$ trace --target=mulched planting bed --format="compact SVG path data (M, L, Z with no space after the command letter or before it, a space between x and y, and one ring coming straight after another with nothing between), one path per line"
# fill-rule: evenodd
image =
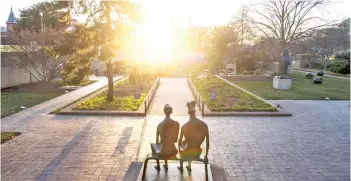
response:
M133 84L129 83L128 79L126 79L120 82L119 82L114 85L114 94L113 101L109 102L106 100L107 90L102 92L98 95L78 104L73 110L109 110L130 111L137 111L143 101L147 95L155 80L144 81L137 84ZM135 100L134 95L135 93L140 93L140 98Z

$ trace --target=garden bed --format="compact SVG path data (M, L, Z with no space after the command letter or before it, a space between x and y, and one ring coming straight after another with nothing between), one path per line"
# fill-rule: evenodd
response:
M292 72L292 77L294 78L292 84L292 88L289 90L278 90L273 88L272 80L262 81L230 81L233 83L265 99L270 100L325 100L327 97L331 100L350 100L350 80L346 79L342 79L333 77L323 77L323 84L313 84L311 79L306 79L303 72Z
M197 90L200 94L208 108L212 112L276 112L277 110L276 108L265 102L237 88L232 86L216 77L207 77L209 78L192 79L192 81ZM216 94L215 99L211 100L211 94Z
M154 82L155 81L149 81L138 84L130 84L127 78L124 80L119 82L114 85L114 92L113 101L110 102L106 100L107 90L103 91L98 95L78 104L73 110L108 110L131 111L137 111L144 99L147 95ZM140 93L140 98L136 99L134 97L134 93Z
M114 84L114 92L113 101L109 102L106 98L107 92L107 87L83 99L77 101L71 105L58 112L58 114L73 115L122 115L137 116L141 116L145 115L147 109L159 84L159 79L156 80L152 79L144 81L138 84L133 84L129 83L128 78L126 78L119 81ZM134 97L136 93L140 94L140 97Z

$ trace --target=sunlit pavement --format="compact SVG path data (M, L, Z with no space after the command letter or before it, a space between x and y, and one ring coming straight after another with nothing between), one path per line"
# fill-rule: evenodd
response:
M188 87L187 79L185 78L161 78L159 87L155 95L154 101L153 101L151 110L150 111L150 115L164 115L163 109L165 104L168 104L173 107L173 115L187 115L188 110L187 109L186 103L194 100L191 90ZM200 116L200 111L198 111L198 107L196 107L197 112Z
M207 117L203 118L210 128L210 163L216 163L224 167L229 180L349 180L349 152L350 148L349 101L273 101L293 113L293 117ZM21 112L11 118L14 122L17 116L22 120L4 128L22 130L23 134L1 146L2 150L1 180L122 180L126 171L132 161L143 161L150 148L149 143L155 141L156 126L163 119L163 115L149 115L146 122L144 117L83 116L49 115L45 113L36 113L36 116L24 118L27 114L21 116ZM177 116L176 114L171 117L183 124L187 121L188 116ZM173 104L175 110L177 105Z

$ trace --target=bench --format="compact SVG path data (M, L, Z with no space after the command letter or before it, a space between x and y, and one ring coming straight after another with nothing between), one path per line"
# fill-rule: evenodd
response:
M199 157L190 157L182 158L179 153L175 156L170 158L171 157L161 157L155 154L151 153L149 153L146 157L145 161L144 162L144 166L142 176L142 180L144 181L145 179L147 167L148 161L152 159L155 160L167 160L180 161L184 162L185 161L198 161L204 163L205 169L205 175L206 181L208 181L208 161L202 153Z

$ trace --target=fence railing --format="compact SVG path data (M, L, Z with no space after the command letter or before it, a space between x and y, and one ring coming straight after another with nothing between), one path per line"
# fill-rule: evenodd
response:
M154 97L156 91L158 87L160 82L160 78L157 78L157 79L151 88L147 96L144 100L144 108L145 106L144 112L146 116L149 109L151 103Z
M192 92L194 97L201 112L202 116L204 116L204 108L205 104L204 100L201 96L199 92L197 90L195 86L194 86L192 82L188 77L187 79L188 85Z

